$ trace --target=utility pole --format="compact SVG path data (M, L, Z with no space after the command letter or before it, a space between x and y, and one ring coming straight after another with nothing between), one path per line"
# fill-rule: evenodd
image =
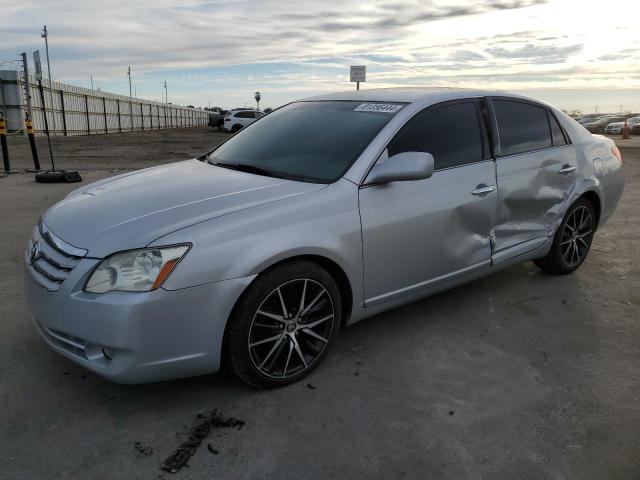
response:
M27 120L33 120L32 114L31 93L29 77L27 57L26 52L21 53L22 58L24 75L25 88L25 92L27 104Z
M45 41L45 47L46 53L48 74L49 86L50 101L51 105L52 117L53 131L56 132L56 119L53 101L52 76L51 76L49 55L48 42L48 33L46 25L43 26L43 32L41 36Z
M91 89L94 90L93 76L91 74Z
M128 70L127 72L129 83L130 98L132 97L132 93L131 76L131 68L132 67L128 66Z
M165 81L164 81L165 97L165 104L168 103L167 85L166 79Z

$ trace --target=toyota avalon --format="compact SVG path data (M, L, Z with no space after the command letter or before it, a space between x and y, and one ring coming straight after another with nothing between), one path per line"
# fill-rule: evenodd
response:
M489 274L519 262L531 261L550 274L571 274L585 261L595 233L614 212L624 186L621 154L610 139L591 134L560 110L529 98L497 92L452 89L404 90L358 91L321 96L290 103L257 120L201 158L159 166L98 181L78 189L46 211L34 229L25 252L25 293L35 327L49 347L101 376L123 383L147 382L217 372L223 364L245 382L258 388L285 385L306 376L326 355L341 328L375 314Z

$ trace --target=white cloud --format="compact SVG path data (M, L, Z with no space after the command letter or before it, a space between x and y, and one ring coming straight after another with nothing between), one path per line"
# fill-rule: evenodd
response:
M45 22L50 30L53 75L64 80L87 82L90 74L107 89L126 90L126 66L131 64L139 94L160 98L159 78L169 78L172 92L186 103L206 104L211 97L237 103L256 89L262 89L275 104L311 93L349 88L347 67L351 62L368 64L368 87L403 85L448 85L511 89L567 89L640 88L640 77L635 66L640 58L636 22L640 15L640 2L627 2L623 8L609 8L596 0L468 0L446 1L394 0L322 2L307 0L171 1L167 0L59 1L26 1L4 5L0 22L0 61L15 58L17 52L43 48L39 33Z

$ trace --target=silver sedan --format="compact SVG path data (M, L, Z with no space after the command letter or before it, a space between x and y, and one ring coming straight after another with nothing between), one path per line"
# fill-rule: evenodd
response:
M515 263L532 260L550 274L567 274L578 268L586 258L595 232L612 215L623 191L622 159L612 140L592 135L560 110L528 98L498 92L436 89L432 90L372 90L327 95L291 103L258 120L200 158L116 176L80 188L44 213L25 249L25 293L35 327L51 348L102 376L125 384L218 372L223 362L243 381L258 388L293 383L313 370L327 353L340 328L381 312L497 271Z

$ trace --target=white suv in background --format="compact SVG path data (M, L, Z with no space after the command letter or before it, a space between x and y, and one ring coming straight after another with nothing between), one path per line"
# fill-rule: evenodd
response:
M234 111L230 111L224 118L224 130L228 132L236 132L242 128L252 123L256 120L264 115L264 113L256 110L238 110Z
M618 122L611 123L606 126L604 130L605 133L617 134L621 133L624 126L624 121ZM627 122L629 129L640 123L640 116L628 118Z

